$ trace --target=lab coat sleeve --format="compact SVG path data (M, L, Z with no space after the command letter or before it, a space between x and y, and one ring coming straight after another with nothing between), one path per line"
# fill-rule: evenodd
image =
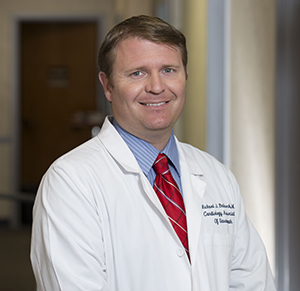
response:
M246 214L238 185L233 176L233 191L236 197L236 235L230 279L230 290L249 291L276 291L276 289L263 243L259 235Z
M100 217L98 212L96 203L91 190L85 183L85 179L78 174L74 167L65 162L62 168L58 162L50 168L44 177L39 188L34 207L33 216L33 223L31 253L31 259L34 273L39 291L43 291L70 290L74 291L81 290L98 290L109 291L106 269L103 236Z

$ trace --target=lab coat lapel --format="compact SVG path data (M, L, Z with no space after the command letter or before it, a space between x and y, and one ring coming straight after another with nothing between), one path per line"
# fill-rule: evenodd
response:
M194 158L191 153L183 150L179 143L178 145L179 154L180 160L181 174L181 178L182 188L187 218L187 222L189 245L190 256L192 265L194 265L196 258L200 235L202 216L202 199L205 192L206 187L206 183L201 180L201 176L203 176L203 173L199 165Z
M138 164L133 154L128 147L125 142L117 132L113 126L110 121L111 117L106 117L104 123L100 132L98 136L103 144L107 150L114 158L124 170L133 174L139 175L140 180L140 184L143 189L143 194L145 192L149 199L158 209L166 220L168 219L162 206L155 192L144 174Z
M125 142L122 138L118 133L112 124L112 117L108 116L105 120L103 124L100 132L98 136L100 140L106 149L110 154L125 171L134 173L138 174L141 170L133 154L128 147Z

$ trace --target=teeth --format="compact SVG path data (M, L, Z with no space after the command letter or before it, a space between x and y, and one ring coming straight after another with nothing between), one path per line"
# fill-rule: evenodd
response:
M162 102L160 103L147 103L144 105L149 106L160 106L166 103L167 102Z

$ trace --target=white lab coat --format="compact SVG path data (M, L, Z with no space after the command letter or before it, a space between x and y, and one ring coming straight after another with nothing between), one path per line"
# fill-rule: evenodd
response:
M42 180L35 202L31 252L31 259L39 291L45 290L84 291L94 290L117 291L220 291L237 290L242 291L275 290L273 281L264 247L256 231L246 216L236 180L229 170L209 155L189 145L176 141L178 147L181 171L181 180L186 210L191 264L155 193L131 152L110 122L106 120L99 135L58 159L50 168Z

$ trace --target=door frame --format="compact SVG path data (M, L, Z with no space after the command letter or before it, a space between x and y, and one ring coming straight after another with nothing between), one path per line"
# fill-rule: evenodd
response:
M25 22L92 22L96 23L97 29L97 45L99 48L104 36L105 18L103 15L30 15L16 15L13 19L13 31L12 46L13 50L12 55L12 78L11 76L12 84L12 131L12 174L12 191L15 193L20 193L21 181L20 171L21 167L21 130L20 126L21 102L21 51L20 47L21 41L21 25ZM10 219L9 223L11 227L18 227L21 221L20 214L20 209L21 203L17 201L18 202L11 203ZM102 107L105 115L109 112L109 106L105 100L103 90L99 81L97 84L96 90L98 98L97 103L99 108Z

